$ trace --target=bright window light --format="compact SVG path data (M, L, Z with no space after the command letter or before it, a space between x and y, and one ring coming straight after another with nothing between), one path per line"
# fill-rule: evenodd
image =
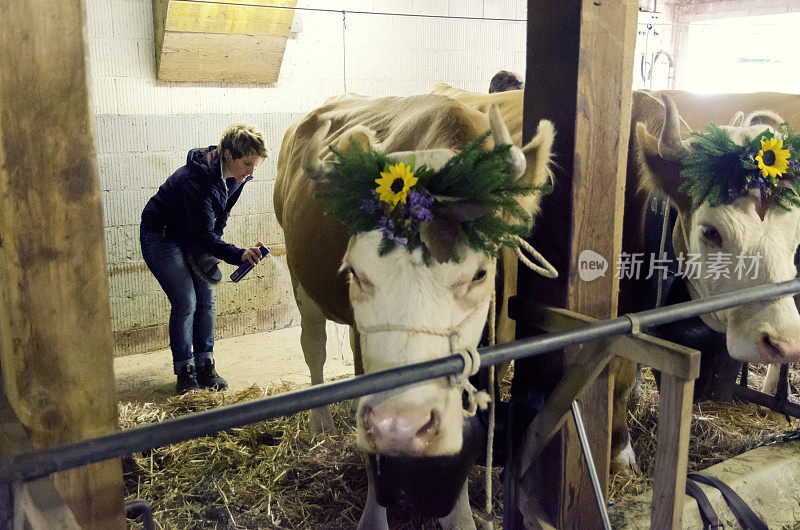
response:
M800 13L782 14L726 19L693 23L689 25L687 49L678 68L682 70L678 88L696 92L715 93L769 91L800 93L800 56L797 52L800 27Z

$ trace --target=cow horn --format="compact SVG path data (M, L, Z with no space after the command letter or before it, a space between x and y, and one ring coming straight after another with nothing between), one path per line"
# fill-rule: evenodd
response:
M317 181L326 181L333 169L333 162L320 160L319 154L322 149L323 142L331 127L331 121L327 120L319 127L312 137L303 155L302 162L302 168L307 178Z
M489 109L489 120L492 135L496 146L505 145L511 145L507 159L510 174L513 181L517 180L524 174L526 167L526 161L525 156L520 148L514 145L507 127L500 115L499 110L496 104L492 104Z
M682 142L680 134L680 118L675 104L669 96L662 94L662 100L664 104L666 112L664 126L661 132L658 144L658 150L659 154L663 159L673 161L680 161L687 155L689 151L685 144Z

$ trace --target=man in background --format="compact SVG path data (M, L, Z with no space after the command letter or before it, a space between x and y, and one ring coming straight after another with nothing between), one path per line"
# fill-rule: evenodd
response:
M489 93L502 92L513 90L520 90L524 88L524 83L518 74L505 70L500 70L491 78L489 89Z

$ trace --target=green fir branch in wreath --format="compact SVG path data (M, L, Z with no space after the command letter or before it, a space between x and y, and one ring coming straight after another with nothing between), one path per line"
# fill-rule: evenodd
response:
M775 132L767 130L741 145L735 143L726 130L712 123L707 128L705 133L692 133L690 153L683 159L682 182L679 189L691 198L693 211L706 201L711 207L732 203L738 198L750 195L771 200L778 207L786 209L800 206L800 134L796 134L788 124L782 124Z
M433 255L438 261L460 258L447 251L460 242L475 250L497 257L501 246L517 247L515 236L528 236L530 216L518 202L519 197L536 193L549 194L551 187L515 182L509 177L506 159L511 145L504 145L488 150L483 149L488 132L473 140L436 172L424 166L415 169L415 161L393 163L385 153L373 149L365 150L355 141L347 151L330 147L336 159L329 184L320 188L316 197L326 205L326 213L340 220L351 235L378 229L384 234L378 251L382 256L399 246L404 246L409 252L421 247L427 264ZM501 209L506 215L505 220L497 214Z

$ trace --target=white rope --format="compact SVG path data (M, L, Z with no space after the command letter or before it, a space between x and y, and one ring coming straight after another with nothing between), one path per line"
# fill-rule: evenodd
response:
M479 370L480 366L480 356L475 348L470 348L465 350L460 350L456 353L460 355L464 361L464 369L461 374L454 376L449 376L450 384L456 387L460 387L467 396L468 407L464 412L465 417L472 417L477 413L477 409L485 410L491 401L490 395L484 391L480 391L470 383L469 377L476 374Z
M468 314L455 326L444 329L431 328L423 326L406 326L389 324L358 328L362 341L365 339L366 334L379 332L398 331L409 333L418 333L444 337L448 338L450 353L460 355L464 361L464 368L460 374L448 377L450 384L461 389L466 394L468 407L464 412L465 417L471 417L475 415L478 409L485 410L488 406L491 399L488 393L484 391L478 391L469 381L469 377L476 374L480 367L480 356L475 347L462 350L456 350L460 337L462 325L480 309L479 305Z
M515 250L518 257L529 269L547 278L557 278L558 274L557 270L537 251L529 243L519 236L515 236L519 245ZM538 261L541 266L535 263L526 257L522 251L523 248L529 253L534 260Z
M495 426L496 399L495 388L495 365L489 366L489 391L490 401L487 438L486 451L485 474L485 521L483 525L483 530L494 530L492 498L493 443ZM495 333L496 317L496 295L494 290L492 294L489 313L488 340L490 346L495 345L496 339Z

